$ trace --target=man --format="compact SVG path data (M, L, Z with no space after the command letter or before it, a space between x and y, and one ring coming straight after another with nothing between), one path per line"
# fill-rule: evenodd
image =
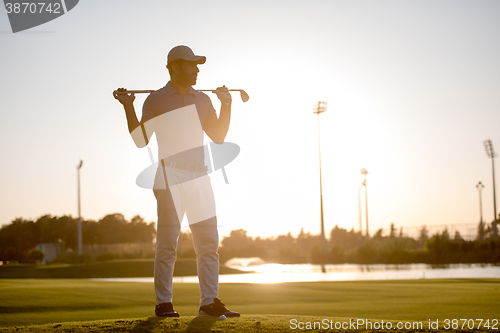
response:
M154 281L156 296L155 314L160 317L179 317L178 313L174 311L172 303L172 280L181 222L186 213L192 233L197 260L197 268L200 286L200 308L198 316L220 316L233 317L240 316L238 312L229 311L218 298L218 281L219 267L218 246L219 242L214 197L204 160L203 131L216 143L222 143L228 131L231 113L231 96L225 86L216 89L216 93L221 102L219 119L208 96L192 88L196 83L199 65L205 63L206 57L195 55L189 47L180 45L173 48L167 56L167 68L171 78L166 86L150 94L144 103L141 123L137 118L133 104L134 95L118 94L114 95L124 107L131 136L138 147L146 146L153 133L156 133L159 150L159 166L157 170L153 191L157 201L158 220L156 249L154 271Z

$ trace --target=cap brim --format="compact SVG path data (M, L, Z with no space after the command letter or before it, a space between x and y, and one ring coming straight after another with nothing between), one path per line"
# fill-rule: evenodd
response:
M204 64L206 61L206 57L204 56L196 56L192 58L194 59L192 60L188 60L191 61L196 62L198 64Z
M194 62L198 64L204 64L206 61L206 57L204 56L200 56L192 55L194 56L186 57L181 57L170 60L167 59L167 63L169 64L180 59L187 61Z
M194 55L189 57L184 57L178 58L187 61L194 62L198 64L204 64L206 61L206 57L204 56L198 56ZM172 60L171 62L173 62Z

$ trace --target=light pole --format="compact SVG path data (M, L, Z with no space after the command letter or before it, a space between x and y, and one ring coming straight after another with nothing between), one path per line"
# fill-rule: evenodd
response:
M480 180L476 187L478 189L479 195L480 215L480 224L478 230L478 238L481 242L483 240L484 230L483 218L482 209L482 198L481 193L484 187L484 186Z
M477 190L478 188L479 195L480 213L480 220L481 224L483 222L482 205L482 200L481 191L483 190L484 186L481 182L480 180L479 182L476 186Z
M366 177L362 183L363 186L365 186L365 205L366 223L366 237L368 240L370 236L369 233L369 229L368 210L367 189L367 178L368 172L366 168L362 168L360 172L362 172L360 173Z
M360 190L361 192L361 187L358 187L358 215L359 221L360 235L362 235L362 216L361 201L361 197Z
M492 164L493 186L493 191L494 209L493 236L494 239L496 239L498 235L497 228L497 218L496 201L495 180L495 175L494 170L495 172L494 163L494 158L497 157L497 156L493 148L493 145L491 140L487 140L483 142L488 156L492 160Z
M322 183L321 159L320 135L320 124L319 117L320 113L326 112L327 106L327 102L321 101L316 103L314 108L313 113L318 115L318 134L319 156L319 165L320 187L320 216L321 238L321 244L324 256L326 246L326 242L324 226L324 215L323 206ZM322 266L323 273L325 271L324 265Z
M82 168L83 162L84 161L80 160L80 163L77 167L78 190L78 227L77 225L78 233L77 237L78 245L78 254L82 254L82 230L81 209L81 204L80 183L80 169Z

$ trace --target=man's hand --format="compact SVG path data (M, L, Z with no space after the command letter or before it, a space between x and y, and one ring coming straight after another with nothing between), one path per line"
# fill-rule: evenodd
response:
M113 94L114 98L118 100L123 106L128 106L133 105L133 101L135 100L135 95L133 94L118 94L114 92ZM121 88L117 89L117 92L124 92L127 90L124 88Z
M222 86L217 88L214 92L222 103L219 118L215 117L206 117L204 127L205 132L214 142L219 144L223 143L225 138L228 131L230 121L231 113L231 96L226 86Z
M229 104L232 100L231 95L228 90L228 89L225 85L221 87L218 87L215 91L216 94L220 101L224 103L225 102L229 102Z
M135 96L133 93L129 95L124 88L120 88L113 92L114 98L118 100L124 107L127 120L128 128L129 132L134 140L134 141L139 148L143 147L148 144L149 137L145 139L143 133L140 129L140 124L137 118L134 107L133 102L135 100Z

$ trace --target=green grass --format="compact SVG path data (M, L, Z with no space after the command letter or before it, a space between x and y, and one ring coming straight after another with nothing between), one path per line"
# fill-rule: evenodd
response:
M378 321L378 325L383 324L385 329L378 329L362 324L345 329L341 325L348 327L351 321L356 322L351 318L307 316L272 315L250 315L237 318L229 318L225 320L219 320L215 318L197 318L193 316L177 318L158 318L154 317L119 320L106 320L52 324L23 327L0 328L0 332L69 332L73 333L86 332L113 332L150 333L205 332L220 333L241 332L254 333L289 332L297 331L314 332L393 332L397 330L387 329L388 321ZM464 332L468 329L461 329L461 323L458 329L447 329L441 324L438 330L430 329L427 321L421 324L422 329L401 329L396 331L416 332L438 332L442 333ZM399 325L421 325L417 322L390 321L393 328ZM478 332L490 332L492 331L482 327ZM377 322L371 321L371 326Z
M40 265L4 265L0 266L0 278L8 278L12 279L19 278L34 278L38 279L53 278L109 278L132 277L153 277L154 262L151 258L147 260L120 260L82 264L62 264ZM197 274L195 259L180 259L176 260L174 276L193 276ZM230 274L245 273L240 271L222 266L220 268L220 274Z
M453 280L372 281L265 284L220 284L220 297L229 307L242 313L242 318L213 323L213 328L222 332L230 331L230 322L237 322L237 331L245 331L240 325L255 325L254 320L275 325L277 330L290 330L289 320L301 316L313 316L320 321L325 318L335 318L339 320L354 318L370 319L374 321L386 320L401 321L419 321L438 320L442 323L446 319L499 319L500 293L500 279L461 279ZM163 325L171 325L174 321L155 321L153 309L155 296L152 283L113 282L72 279L44 279L40 280L18 279L2 279L0 283L0 327L53 323L44 328L49 328L60 322L100 321L86 324L92 327L82 331L103 330L99 325L102 320L113 319L109 325L113 326L117 319L125 320L128 328L148 326L149 331L164 330ZM174 307L183 316L178 322L180 332L197 323L193 318L197 314L199 297L198 285L186 283L174 285ZM79 332L78 325L85 325L76 323L61 326ZM266 318L275 318L268 323Z

